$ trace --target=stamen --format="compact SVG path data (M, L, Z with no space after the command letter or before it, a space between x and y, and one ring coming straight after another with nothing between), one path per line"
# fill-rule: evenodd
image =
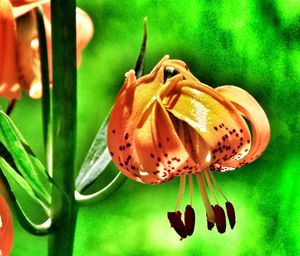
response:
M204 176L205 174L206 181L211 192L214 198L217 203L218 204L219 204L218 200L213 188L211 183L210 178L207 172L209 172L205 169L203 170Z
M192 205L187 205L185 210L184 217L185 226L187 235L190 236L193 234L195 223L195 214L194 209L190 206Z
M214 223L209 221L207 214L206 213L207 221L207 226L208 230L212 230L213 226L214 228ZM212 206L211 206L212 208L214 207Z
M201 173L197 174L196 175L196 176L199 186L201 196L206 210L207 217L209 221L214 223L215 221L215 215L210 203L204 183L203 178Z
M175 211L177 212L168 212L167 216L168 216L169 221L171 225L171 227L173 227L177 233L181 238L181 241L184 237L185 239L187 236L186 228L185 228L184 224L181 219L181 212L179 211Z
M193 175L191 174L189 174L189 180L190 194L190 205L192 205L193 195Z
M235 217L235 211L233 206L228 200L225 205L226 205L226 210L228 218L231 228L232 230L234 227L236 222Z
M180 175L180 182L179 193L176 206L175 211L178 211L182 200L183 198L185 187L186 179L186 175L182 175L181 177Z
M212 172L213 171L208 170L208 174L209 174L211 179L213 182L215 186L219 192L227 202L228 200L222 191L217 182Z
M222 234L223 233L226 231L226 222L225 213L223 209L223 208L218 205L215 205L213 208L215 215L215 220L218 232Z

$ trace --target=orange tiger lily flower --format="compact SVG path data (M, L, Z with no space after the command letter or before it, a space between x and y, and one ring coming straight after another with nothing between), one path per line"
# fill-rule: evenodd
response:
M52 63L51 59L52 55L51 38L50 9L50 0L2 0L0 3L0 63L0 96L11 99L18 99L21 95L21 88L33 98L41 98L41 78L38 34L35 14L33 9L39 5L42 5L43 9L48 48L49 64L49 77L51 82L52 76ZM93 34L93 25L91 20L85 12L77 8L76 10L77 42L77 64L79 65L81 57L81 51L91 39Z
M179 210L187 177L189 181L191 194L193 184L192 180L194 174L196 176L206 211L208 229L212 229L215 224L220 233L224 233L226 228L225 213L217 197L216 190L225 200L226 212L232 229L235 224L235 212L233 206L227 199L214 178L213 171L226 171L235 169L253 161L260 156L268 144L270 133L269 123L265 113L261 107L251 95L242 89L234 86L223 86L214 88L202 83L193 76L184 62L177 60L170 60L167 55L157 65L150 74L137 79L133 70L127 72L125 82L118 95L109 120L107 144L113 161L122 173L130 178L140 182L151 184L160 184L180 175L180 187L178 201L174 212L169 212L168 217L171 225L183 239L193 233L195 222L195 213L192 207L192 196L189 204L186 208L183 221ZM212 195L216 204L212 205L208 196L208 190ZM251 133L247 123L244 118L248 119L251 125Z
M0 196L0 255L7 256L10 252L12 248L13 240L13 224L9 208L6 203L2 196Z

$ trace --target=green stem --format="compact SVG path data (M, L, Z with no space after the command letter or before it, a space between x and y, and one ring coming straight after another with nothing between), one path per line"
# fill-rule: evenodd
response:
M74 196L75 187L74 182L75 170L74 166L76 141L76 114L77 110L76 101L76 44L75 11L75 0L51 0L52 29L53 83L53 127L52 131L53 141L53 154L52 175L56 183L65 194L60 193L59 190L53 190L52 215L55 227L55 232L49 237L49 256L68 256L72 255L77 211Z

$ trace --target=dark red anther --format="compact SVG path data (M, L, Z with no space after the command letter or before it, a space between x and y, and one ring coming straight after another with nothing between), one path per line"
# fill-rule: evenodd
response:
M209 221L208 217L207 219L207 226L208 230L212 230L214 226L214 223Z
M181 212L179 211L175 211L177 212L168 212L168 218L171 225L171 227L173 227L179 236L183 239L187 237L187 234L185 226L181 219Z
M223 209L223 208L218 205L215 205L213 208L214 211L216 224L218 232L222 234L223 233L226 231L226 222L225 213Z
M187 205L185 211L184 216L184 220L186 232L188 236L190 236L192 235L194 231L195 221L195 214L194 209L190 206L192 205Z
M234 227L236 222L235 215L235 211L233 206L232 203L231 204L228 200L226 203L226 210L228 218L231 228L232 230Z
M209 221L209 219L207 213L206 214L207 222L207 226L208 230L212 230L214 226L214 222ZM212 210L214 208L213 204L212 206L211 204Z

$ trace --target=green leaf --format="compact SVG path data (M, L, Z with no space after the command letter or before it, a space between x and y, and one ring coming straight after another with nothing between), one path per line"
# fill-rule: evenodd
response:
M95 181L104 172L111 161L111 158L107 146L107 126L110 114L110 111L109 113L99 130L89 150L87 155L84 160L76 180L76 190L75 195L76 201L83 204L95 202L105 198L110 194L118 189L125 181L127 178L123 174L119 173L115 176L113 180L103 188L92 194L88 195L84 195L80 192L83 190ZM139 77L142 75L143 71L144 61L146 49L147 39L147 20L145 17L144 22L144 30L143 39L141 47L137 61L135 67L136 76Z
M127 179L126 175L125 177L121 172L119 172L112 181L103 188L96 192L88 195L85 195L76 191L75 192L75 196L76 200L79 204L86 205L99 202L100 201L106 198L110 195L115 191L120 188Z
M8 116L2 111L0 111L0 138L4 145L4 148L6 148L11 156L10 159L13 163L21 176L25 179L35 193L43 203L49 206L51 201L49 176L43 166L33 153L31 149L25 140L15 126Z
M107 148L106 140L107 134L107 127L109 115L103 123L98 132L82 165L78 176L76 180L76 190L81 191L95 180L105 169L110 162L111 158Z
M50 84L49 79L48 55L47 48L47 42L44 21L42 11L40 6L36 13L38 29L39 43L39 49L41 65L41 71L42 93L42 112L43 128L43 132L44 148L47 156L49 159L49 153L51 146L51 132L51 97L49 85Z
M7 189L14 207L14 209L22 226L29 232L36 235L41 235L49 233L51 229L51 220L49 216L50 212L50 208L47 206L38 198L28 182L17 172L13 169L11 165L1 156L0 157L1 178L8 189ZM1 151L3 153L3 147ZM42 224L36 224L37 222Z

